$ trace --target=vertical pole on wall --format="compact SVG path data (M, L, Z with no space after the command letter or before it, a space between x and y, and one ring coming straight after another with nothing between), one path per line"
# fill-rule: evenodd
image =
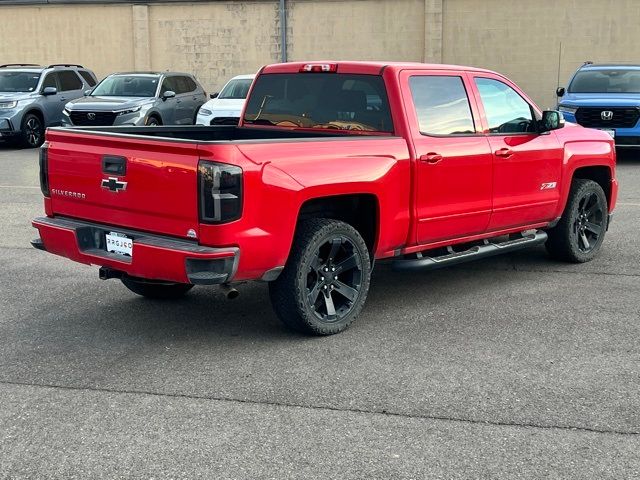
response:
M561 64L562 52L562 43L560 40L559 45L558 65L557 79L557 83L556 87L560 87Z
M287 62L287 33L286 10L286 0L280 0L279 7L280 18L281 42L281 60L283 63Z

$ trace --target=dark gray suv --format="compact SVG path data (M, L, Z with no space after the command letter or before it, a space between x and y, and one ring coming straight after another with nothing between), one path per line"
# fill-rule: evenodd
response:
M69 101L83 96L84 92L96 85L97 81L93 72L80 65L56 64L45 67L32 64L0 64L0 140L17 138L24 147L38 147L43 143L45 127L62 125L64 105Z
M73 126L148 125L187 125L194 124L199 107L207 100L205 91L193 76L184 73L168 72L134 72L112 74L100 82L87 96L70 102L65 106L63 124Z

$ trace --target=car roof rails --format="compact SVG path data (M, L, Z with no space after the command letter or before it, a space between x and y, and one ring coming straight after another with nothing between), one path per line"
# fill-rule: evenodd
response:
M47 67L48 68L63 67L67 67L86 68L82 65L76 64L52 64Z
M41 66L37 64L25 63L8 63L10 64L6 64L0 65L0 68L15 67L29 67L33 66L37 67Z

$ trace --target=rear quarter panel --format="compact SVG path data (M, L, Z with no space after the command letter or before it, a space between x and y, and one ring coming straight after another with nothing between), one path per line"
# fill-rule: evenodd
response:
M351 194L372 194L378 200L378 235L375 246L375 257L389 256L407 242L410 210L410 162L406 141L400 137L352 138L350 139L283 141L272 143L241 143L234 146L200 145L200 157L212 159L223 158L244 168L243 216L238 221L223 225L200 225L200 238L202 243L210 245L239 245L241 252L237 280L260 277L266 271L285 264L291 248L300 209L307 200L331 196Z

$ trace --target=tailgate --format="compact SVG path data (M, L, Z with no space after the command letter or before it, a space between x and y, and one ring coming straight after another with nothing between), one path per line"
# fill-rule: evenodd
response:
M157 138L133 138L123 134L96 134L59 130L49 130L46 136L49 144L48 157L49 184L51 195L51 204L54 215L61 215L97 222L187 238L189 229L198 230L197 168L198 162L197 143Z

